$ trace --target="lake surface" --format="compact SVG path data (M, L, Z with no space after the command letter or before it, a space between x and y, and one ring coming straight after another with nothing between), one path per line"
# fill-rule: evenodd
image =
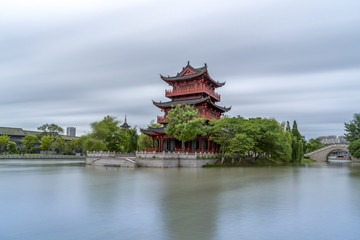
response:
M24 239L28 240L111 239L215 239L360 239L360 167L353 164L335 163L302 167L221 168L213 169L182 169L116 168L88 167L78 161L24 160L0 160L0 240Z

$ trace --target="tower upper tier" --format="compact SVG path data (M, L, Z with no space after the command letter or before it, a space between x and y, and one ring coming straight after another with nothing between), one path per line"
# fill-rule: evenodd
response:
M162 80L169 84L174 89L165 91L165 96L173 100L181 100L195 98L200 98L210 96L214 102L220 101L220 95L214 92L215 89L224 85L226 82L222 83L216 81L211 78L208 72L206 62L203 67L199 68L195 68L191 66L189 62L188 62L187 66L183 67L182 71L175 76L170 77L170 76L167 77L160 75Z

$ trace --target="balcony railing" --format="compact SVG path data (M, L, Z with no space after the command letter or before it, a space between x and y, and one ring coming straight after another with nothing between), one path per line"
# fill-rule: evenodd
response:
M157 116L157 122L160 123L164 123L166 119L166 117L164 116Z
M213 97L218 101L220 101L220 94L214 92L214 90L210 87L204 84L197 86L192 85L175 87L174 88L173 90L165 90L165 96L168 97L172 97L181 95L186 94L193 94L205 92L206 93Z

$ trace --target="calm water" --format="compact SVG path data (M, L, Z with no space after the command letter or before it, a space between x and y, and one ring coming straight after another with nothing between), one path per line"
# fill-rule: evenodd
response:
M305 167L198 169L134 169L85 167L83 164L72 161L44 161L1 160L0 165L0 240L21 239L31 240L106 239L276 239L360 239L360 167L349 164L336 163L320 166Z

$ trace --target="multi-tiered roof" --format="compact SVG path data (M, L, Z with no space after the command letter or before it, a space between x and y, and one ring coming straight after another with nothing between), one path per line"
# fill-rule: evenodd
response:
M203 67L197 68L192 67L189 62L176 76L167 77L160 75L161 79L173 88L170 90L165 90L165 96L170 99L170 101L164 102L158 101L160 102L153 101L153 104L158 107L164 112L164 116L157 116L157 122L166 125L166 117L171 108L177 105L192 105L198 110L200 115L204 116L206 120L219 119L223 113L229 111L232 107L223 107L216 104L221 99L219 94L215 92L215 89L223 86L225 82L221 83L212 79L208 72L206 63ZM142 132L150 136L165 135L164 127L160 128L150 128L147 130L142 130Z
M158 123L165 123L166 116L171 107L179 104L184 105L194 105L199 110L199 114L203 115L208 121L214 118L219 119L222 114L230 110L232 108L223 107L216 104L215 103L220 101L220 95L214 91L226 83L221 83L214 80L209 75L206 64L200 68L193 68L188 62L187 66L183 67L182 71L175 76L167 77L160 75L161 79L165 81L168 85L172 87L172 90L165 90L165 96L172 100L167 102L159 102L153 101L154 105L162 109L165 113L164 117L158 117Z

